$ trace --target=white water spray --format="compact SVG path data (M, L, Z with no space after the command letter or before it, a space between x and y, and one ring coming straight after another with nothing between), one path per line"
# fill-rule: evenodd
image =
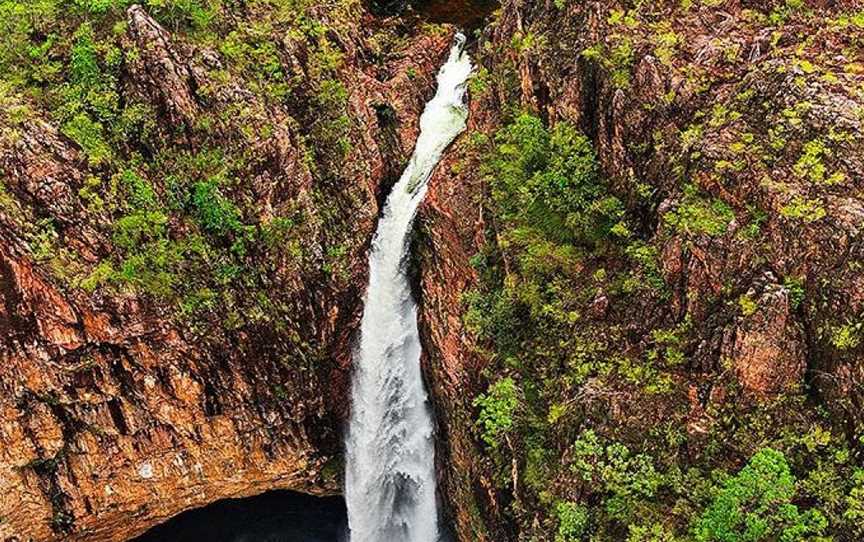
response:
M352 386L352 410L346 445L346 496L351 542L436 542L439 538L435 484L433 428L420 368L421 347L417 327L417 308L411 292L405 266L408 253L408 235L418 206L426 192L428 180L447 146L466 128L467 108L463 102L466 82L473 68L464 50L465 36L458 34L448 60L439 72L437 93L426 106L420 120L420 134L409 164L387 200L369 256L370 269L359 346L354 358L354 374Z

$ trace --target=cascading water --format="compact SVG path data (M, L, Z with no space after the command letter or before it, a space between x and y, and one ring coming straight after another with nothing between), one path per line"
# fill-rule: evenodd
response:
M354 357L354 374L352 388L352 410L346 443L346 494L351 542L436 542L439 538L435 485L433 428L420 368L421 349L417 325L417 306L412 296L406 271L409 232L418 206L425 194L428 180L447 146L466 128L467 108L464 103L465 85L473 67L464 49L465 36L458 34L446 64L439 70L437 94L426 106L420 120L420 134L408 166L387 200L369 256L369 277L359 345Z

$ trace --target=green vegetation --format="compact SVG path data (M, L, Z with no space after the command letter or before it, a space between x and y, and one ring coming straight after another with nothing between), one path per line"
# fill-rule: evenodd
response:
M600 45L595 45L586 49L582 53L583 57L588 60L596 62L609 72L612 83L615 87L624 89L629 87L634 60L634 53L632 44L630 40L626 38L619 38L621 39L610 48Z
M526 319L535 321L539 326L559 325L561 334L580 317L572 307L577 299L567 297L567 282L575 278L581 256L587 250L601 246L614 227L623 221L622 205L616 197L605 195L599 178L593 152L587 140L567 124L561 123L550 131L536 117L521 115L495 137L495 145L483 167L491 188L494 211L500 223L499 242L512 266L507 276L500 276L497 268L489 266L493 254L477 256L476 264L488 275L488 291L469 294L466 299L470 307L466 318L470 327L482 336L493 338L514 363L531 363L532 355L523 351L520 342L528 338L524 334Z
M537 117L521 115L514 122L499 133L496 139L497 149L486 166L497 214L512 232L514 242L551 241L590 245L604 237L623 216L623 207L616 198L604 196L598 177L594 154L587 139L565 123L558 124L549 132Z
M841 351L853 349L860 345L862 338L862 324L860 323L849 323L833 328L830 335L830 344L836 349Z
M718 199L709 200L700 195L696 187L687 184L684 188L684 199L677 207L664 215L664 220L678 231L689 234L702 234L712 236L717 236L725 233L729 224L735 217L734 213L726 203Z
M347 109L348 94L339 77L343 65L338 26L357 5L349 0L319 6L306 0L264 0L248 6L217 0L146 0L138 3L171 32L173 41L193 43L219 56L205 84L196 89L203 106L193 126L172 125L160 117L160 105L130 88L127 71L143 54L128 37L126 9L134 3L129 0L24 1L0 0L0 27L6 35L0 48L0 76L3 100L14 100L7 109L23 122L36 110L80 148L90 170L77 192L82 206L112 245L97 263L85 265L76 260L52 227L26 223L31 210L1 192L1 201L29 232L31 250L65 287L154 297L196 328L234 328L257 323L279 324L288 309L255 292L266 290L275 269L344 279L345 236L351 231L346 219L334 219L336 207L349 216L357 203L340 182L352 126ZM261 218L256 202L260 195L249 180L261 175L270 159L260 145L273 130L264 107L280 111L303 163L329 193L311 193L319 212L313 218L295 202L278 200L269 217ZM233 90L237 103L220 103L220 85L250 90L255 100ZM303 48L301 69L286 62L286 48Z
M677 202L663 214L658 243L640 237L638 222L600 173L590 143L565 121L549 127L533 115L519 114L503 125L491 140L475 137L480 169L490 195L487 206L490 242L471 261L481 279L478 287L464 296L466 327L477 336L490 360L489 377L493 384L474 401L478 438L484 443L498 489L514 492L509 512L527 540L555 538L556 542L621 540L628 542L829 542L833 534L855 528L851 519L861 517L861 476L844 438L813 422L831 423L827 412L802 417L804 396L792 390L765 404L717 403L692 387L689 401L677 386L691 372L706 339L691 312L630 338L618 322L634 327L632 315L615 311L639 311L669 295L660 263L661 242L677 237L696 243L716 242L728 232L737 212L726 202L703 192L683 177ZM759 311L759 296L737 290L732 280L708 304L710 314L753 316ZM860 325L850 324L828 328L823 335L836 351L852 351L860 345ZM810 310L802 277L789 276L783 282L792 311ZM708 426L689 426L695 400L704 401ZM744 217L759 232L769 215L750 205ZM740 114L715 108L712 118L719 128L740 119ZM619 400L626 403L625 411L647 419L609 418ZM729 242L757 243L761 235L739 231ZM689 458L681 455L684 444L700 451ZM741 154L757 139L743 135Z
M211 179L206 181L201 181L194 184L192 188L191 203L198 221L204 230L214 234L223 236L232 233L240 233L242 229L239 211L233 203L222 194L215 180Z
M739 473L725 481L694 527L695 541L700 542L757 542L770 540L787 541L813 540L817 536L822 535L828 523L818 510L802 512L792 502L796 492L795 480L783 454L775 450L768 448L759 451Z
M555 513L557 517L559 526L555 538L555 542L578 542L587 529L589 520L587 508L578 504L570 502L558 502L555 507Z
M574 431L572 396L589 381L602 388L605 381L622 380L660 394L669 387L665 369L681 362L680 340L671 332L659 338L664 354L646 362L612 352L620 336L615 326L596 327L585 315L599 291L628 295L635 291L662 292L663 282L658 269L656 249L633 236L621 201L611 193L600 176L591 144L567 122L548 128L536 117L522 114L503 127L486 148L481 169L490 188L497 243L488 247L472 261L483 279L481 287L465 296L467 327L492 344L499 369L508 373L475 401L481 438L487 445L496 466L496 479L505 486L510 480L510 457L524 455L525 483L533 501L548 502L548 482L563 468L603 496L602 513L578 503L559 501L554 507L558 541L581 540L592 524L602 531L609 522L628 521L642 510L636 503L657 493L661 478L654 470L651 459L617 443L607 443L592 431L573 436L575 443L567 454L571 465L555 466L564 452L561 437ZM611 254L630 262L631 268L609 272L598 265ZM624 239L625 248L616 247Z
M750 316L754 314L758 309L758 304L749 294L745 294L739 297L738 302L741 312L745 316Z
M478 424L482 427L482 438L487 445L496 449L501 443L501 438L513 427L513 416L518 404L518 399L514 381L510 378L504 378L492 385L486 394L481 395L475 399L474 405L479 408Z
M864 536L864 469L856 469L853 476L853 486L845 498L845 510L843 514L843 518L848 525L852 527L852 534L860 537Z
M785 0L772 11L769 18L772 24L782 24L803 10L805 4L804 0Z
M654 41L656 45L654 52L658 59L664 64L671 65L678 45L680 40L679 36L666 24L661 24L655 33Z
M813 222L820 220L826 216L826 212L820 200L816 199L810 199L795 195L788 204L781 208L780 212L782 216L791 219L799 220L806 223Z
M606 442L589 429L578 437L572 447L574 453L570 470L575 473L585 482L595 488L594 492L603 495L604 506L603 514L611 519L627 522L633 522L642 514L638 501L646 501L654 497L664 480L662 475L655 470L653 457L643 454L634 454L623 444L616 442Z
M83 113L79 113L63 125L63 133L78 144L83 150L92 166L97 166L109 160L111 156L111 150L104 140L104 134L102 125L94 121L87 115Z
M793 168L797 176L809 178L814 183L825 182L827 170L822 158L831 153L822 141L817 139L809 142L804 145L803 153Z
M788 293L790 306L792 310L796 310L801 306L805 299L806 293L804 289L804 283L802 278L791 277L787 277L784 281L784 286Z

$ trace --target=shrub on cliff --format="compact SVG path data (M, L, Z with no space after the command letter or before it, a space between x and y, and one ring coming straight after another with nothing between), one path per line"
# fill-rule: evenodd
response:
M618 199L606 195L600 182L595 154L589 140L567 122L558 123L551 130L546 128L538 117L523 113L501 130L495 138L495 147L484 167L498 215L506 225L514 230L514 237L539 236L553 241L592 244L602 238L623 216L623 207Z
M491 385L486 393L481 395L474 401L474 405L480 408L478 423L481 429L481 437L486 444L495 450L500 444L500 439L513 427L513 418L518 402L516 387L513 379L508 377L502 379Z
M576 291L564 285L572 276L585 252L601 247L614 228L623 222L623 204L609 193L599 176L596 158L590 142L569 123L563 122L548 129L537 116L522 114L500 130L481 168L492 194L491 209L498 225L498 250L507 263L504 267L506 276L500 276L496 265L487 267L490 290L481 294L476 292L465 296L471 307L468 313L468 325L480 335L494 340L498 346L517 357L531 358L520 346L520 342L532 336L532 326L526 325L528 320L534 320L534 325L553 328L572 324L576 314L568 309Z
M587 528L589 520L588 510L583 506L576 503L563 501L557 503L555 507L555 514L558 519L558 529L555 538L555 542L575 542L581 539Z
M604 505L603 515L613 520L621 521L626 523L643 515L640 511L642 503L652 499L664 482L663 475L655 470L653 458L645 454L635 454L625 445L619 442L608 441L589 430L582 433L572 446L573 462L570 467L571 471L588 484L592 492L602 496Z
M746 466L736 475L725 481L708 507L697 521L694 528L694 535L697 542L757 542L769 540L784 542L794 542L806 540L818 540L828 523L818 510L801 511L792 502L796 493L796 482L783 453L769 448L758 451Z

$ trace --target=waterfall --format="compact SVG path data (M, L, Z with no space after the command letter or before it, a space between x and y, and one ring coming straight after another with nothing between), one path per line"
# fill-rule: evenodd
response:
M346 441L346 473L345 488L351 542L436 542L439 538L435 484L433 426L420 368L421 349L417 324L417 307L412 295L406 271L409 233L418 206L425 194L428 180L447 146L466 128L467 108L463 102L466 82L473 68L464 50L465 36L458 34L447 61L439 72L437 93L425 108L420 120L420 134L408 166L388 197L369 255L369 277L359 344L354 356L354 373L352 385L352 409Z

